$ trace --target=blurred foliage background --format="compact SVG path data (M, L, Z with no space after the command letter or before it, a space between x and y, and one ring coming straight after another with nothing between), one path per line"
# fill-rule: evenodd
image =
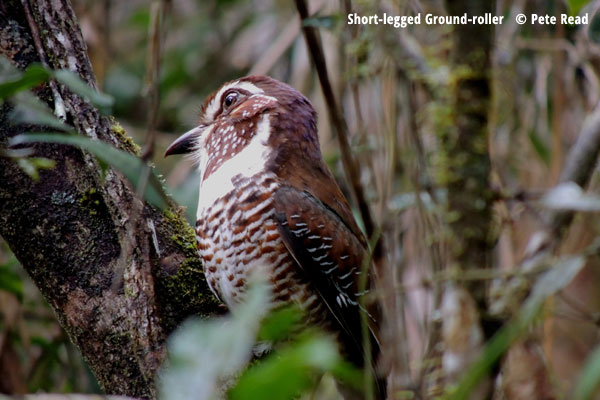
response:
M320 30L328 65L328 70L348 122L352 147L361 167L361 181L386 244L386 264L393 279L384 295L391 308L387 364L393 369L393 388L421 387L431 366L443 364L431 347L435 326L440 320L439 289L452 278L438 273L447 267L443 203L444 189L435 184L444 173L444 160L439 158L440 131L448 121L444 97L454 77L448 66L451 26L416 25L402 30L382 25L347 25L345 16L350 8L362 15L386 12L395 16L419 13L445 14L443 2L434 0L378 1L316 0L309 3L316 16L309 21ZM495 206L494 234L499 238L490 263L497 272L517 267L526 254L529 239L543 224L544 205L539 201L547 189L557 183L567 153L582 128L585 116L597 109L600 98L600 1L552 0L498 0L495 15L505 15L505 24L496 26L490 75L493 89L488 146L492 162L491 184L502 196ZM175 158L162 159L164 148L180 134L195 126L203 99L226 81L249 74L268 74L299 89L311 100L319 115L319 132L323 154L346 194L351 197L316 76L310 62L295 7L285 0L221 1L170 0L167 4L159 93L157 150L153 160L166 179L167 185L187 199L193 215L198 182L191 162ZM0 250L0 392L99 392L98 386L39 294L4 243ZM115 98L114 116L139 145L144 145L148 123L148 36L151 8L148 1L73 0L100 88ZM595 253L586 255L586 265L558 294L545 301L541 317L529 326L519 354L510 354L534 372L540 358L554 392L568 398L589 355L598 343L598 317L600 313L600 261ZM558 255L578 255L598 237L598 212L585 212L577 215L560 247ZM513 16L520 12L556 15L560 13L590 14L590 25L577 26L516 24ZM505 383L530 375L516 369L504 373ZM589 190L596 193L600 183L596 173Z

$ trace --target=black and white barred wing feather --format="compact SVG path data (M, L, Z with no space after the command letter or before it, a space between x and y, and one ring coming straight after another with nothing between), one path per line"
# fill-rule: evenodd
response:
M326 305L339 332L347 356L357 365L363 365L363 345L360 313L365 311L359 306L359 298L363 293L359 292L360 273L368 273L362 270L363 261L367 253L362 241L353 233L337 213L308 192L299 190L291 186L283 186L275 192L275 213L280 234L288 250L317 293Z

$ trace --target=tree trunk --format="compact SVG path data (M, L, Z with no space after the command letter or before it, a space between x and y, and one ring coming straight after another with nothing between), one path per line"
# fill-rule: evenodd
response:
M491 93L490 86L490 58L493 40L493 29L491 25L469 23L452 25L452 45L450 56L450 75L447 87L438 93L438 101L443 106L439 114L438 130L440 141L437 170L438 183L447 188L447 209L445 215L448 230L443 233L443 242L448 252L445 262L447 267L461 271L477 270L490 267L490 256L494 241L492 234L492 224L493 194L489 185L491 168L488 145L488 116ZM441 315L439 326L432 332L433 342L440 340L444 346L437 346L442 363L442 371L448 385L458 381L480 352L486 340L494 334L501 322L487 316L486 295L486 285L480 281L464 282L451 280L445 283L439 300ZM447 0L448 16L482 16L493 11L495 2L471 0ZM472 398L490 398L490 380L485 380L472 394ZM438 371L433 370L431 387L436 384Z
M0 157L0 233L55 311L61 324L82 353L106 393L148 398L155 397L154 377L164 357L166 337L180 321L191 314L208 315L216 312L218 304L208 289L196 251L194 233L176 206L164 212L141 202L124 179L112 170L103 177L94 158L77 148L63 145L39 144L34 146L36 156L56 160L55 168L42 172L37 182L24 174L13 160ZM53 69L67 68L76 73L89 85L95 88L96 83L79 26L68 0L3 0L0 4L0 52L21 70L35 62L41 62ZM81 134L102 140L128 152L136 152L136 147L112 118L100 115L94 107L56 81L34 89L35 94L53 109L64 107L68 121ZM9 119L10 105L5 102L0 107L0 146L4 147L10 137L29 131L39 131L40 127L12 125Z
M493 245L493 239L491 235L493 196L489 183L491 171L488 144L488 116L491 93L490 88L490 61L493 38L492 26L481 24L454 25L454 45L451 57L454 75L452 84L450 105L452 112L451 128L445 130L442 138L446 159L448 198L450 213L450 225L452 232L452 256L457 261L460 268L468 269L486 268L490 263L490 252ZM448 15L457 15L482 16L493 11L495 2L471 0L448 0ZM485 286L477 282L469 286L469 291L481 309L485 308Z

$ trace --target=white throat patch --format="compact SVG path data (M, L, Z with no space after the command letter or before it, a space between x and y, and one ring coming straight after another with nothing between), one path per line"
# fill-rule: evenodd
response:
M244 149L228 160L224 162L203 181L201 181L197 216L199 217L202 210L211 206L218 199L226 195L230 192L235 189L232 180L235 176L250 177L264 170L270 148L267 143L270 135L270 122L269 115L266 113L258 123L257 129L257 133L249 142ZM200 168L201 177L203 177L207 166L208 155L205 149L202 149Z

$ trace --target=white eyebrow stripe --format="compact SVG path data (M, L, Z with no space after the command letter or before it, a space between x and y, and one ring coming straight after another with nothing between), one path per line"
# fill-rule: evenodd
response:
M241 82L237 80L223 86L217 93L206 108L205 115L209 121L214 121L217 112L219 111L221 98L224 93L228 90L233 88L237 88L245 90L253 94L260 94L264 92L262 89L253 84L249 82Z
M239 83L239 80L223 86L216 94L209 104L206 109L205 114L209 121L214 121L215 115L218 111L220 107L220 100L223 93L233 87Z
M251 93L252 94L260 94L264 93L264 90L253 84L249 82L241 82L237 81L240 82L236 85L236 87L247 91ZM272 98L271 96L265 96L265 98L269 99L273 99Z

